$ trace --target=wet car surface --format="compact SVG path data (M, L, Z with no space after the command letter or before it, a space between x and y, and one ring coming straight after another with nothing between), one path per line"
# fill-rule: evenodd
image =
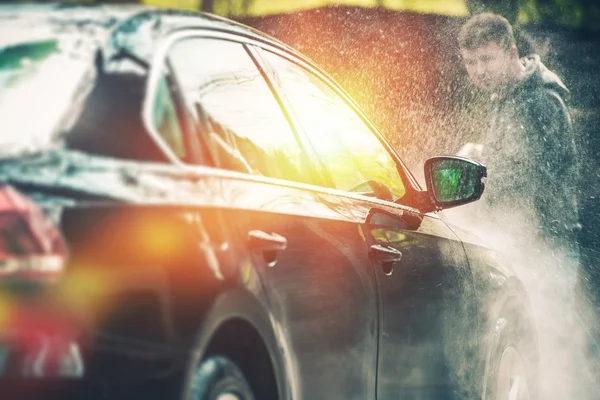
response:
M62 398L73 392L99 398L213 398L226 393L245 399L323 398L390 399L404 396L417 399L502 398L500 393L519 391L521 398L534 397L537 356L527 297L516 276L474 238L450 227L434 211L478 199L483 189L484 167L462 159L438 159L427 168L428 190L423 190L370 122L324 72L294 50L249 28L209 15L137 7L15 6L1 9L2 29L10 29L12 41L1 44L0 123L7 135L1 146L0 177L7 183L37 202L55 221L70 248L65 276L52 295L78 320L85 371L83 379L56 384ZM514 389L515 376L504 374L506 349L514 350L525 371L518 371L528 383ZM231 389L221 389L219 378L209 374L212 367L235 383Z

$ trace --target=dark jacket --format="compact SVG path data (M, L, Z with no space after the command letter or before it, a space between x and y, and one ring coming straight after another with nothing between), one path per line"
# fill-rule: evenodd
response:
M527 71L522 79L499 95L493 95L493 104L489 126L483 141L483 160L488 168L488 178L483 200L490 206L508 211L517 209L530 213L544 235L561 238L571 235L578 225L576 193L578 176L577 160L570 118L564 99L568 94L568 90L559 78L544 66L536 54L522 59Z

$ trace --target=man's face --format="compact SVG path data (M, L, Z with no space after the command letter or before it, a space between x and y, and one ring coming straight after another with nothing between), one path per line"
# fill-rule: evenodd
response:
M494 42L489 43L471 50L465 49L462 50L462 55L468 74L475 85L484 90L491 92L504 87L510 82L510 73L515 57L518 57L514 48L506 49L501 45Z

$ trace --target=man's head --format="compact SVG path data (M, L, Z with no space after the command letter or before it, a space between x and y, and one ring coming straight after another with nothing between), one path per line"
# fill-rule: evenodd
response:
M502 16L490 13L482 13L474 16L467 21L460 30L459 43L464 62L468 73L475 85L487 91L495 91L503 88L518 78L521 72L521 68L512 28L509 22Z

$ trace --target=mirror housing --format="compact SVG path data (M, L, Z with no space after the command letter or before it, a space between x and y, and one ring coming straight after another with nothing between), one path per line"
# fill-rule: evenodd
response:
M453 156L441 156L428 159L425 163L424 168L427 191L430 202L431 209L426 211L446 209L473 202L479 199L483 193L485 187L483 180L487 175L487 171L485 166L477 162L465 158Z

